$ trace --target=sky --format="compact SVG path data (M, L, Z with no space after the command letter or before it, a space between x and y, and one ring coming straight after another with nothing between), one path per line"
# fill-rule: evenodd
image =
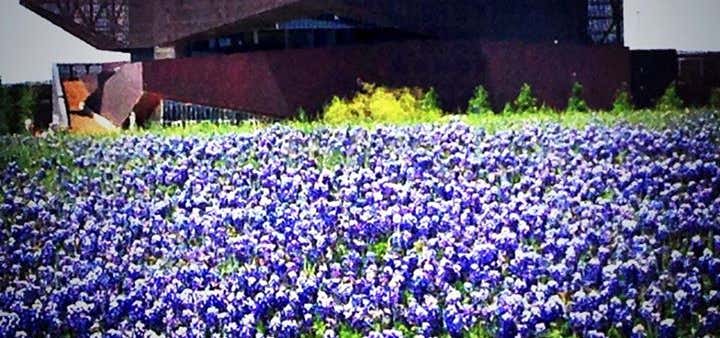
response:
M51 78L51 63L69 63L122 61L130 59L128 54L99 51L18 4L19 0L0 0L0 73L3 83L13 83L29 81L46 81ZM633 49L671 49L701 51L707 50L720 51L720 0L625 0L625 33L626 45Z
M720 51L720 0L625 0L625 44L632 49L675 49L687 51Z
M27 9L19 5L19 0L0 0L0 73L3 83L13 83L29 81L46 81L51 79L51 64L56 63L75 63L120 61L129 60L129 54L98 51L89 45Z

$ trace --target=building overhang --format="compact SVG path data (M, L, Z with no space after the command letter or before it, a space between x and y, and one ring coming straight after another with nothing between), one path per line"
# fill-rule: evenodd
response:
M123 51L128 48L124 43L104 34L98 32L92 28L78 23L71 17L65 16L60 13L52 11L46 7L48 0L20 0L20 4L40 16L69 33L96 48L101 50L116 51Z

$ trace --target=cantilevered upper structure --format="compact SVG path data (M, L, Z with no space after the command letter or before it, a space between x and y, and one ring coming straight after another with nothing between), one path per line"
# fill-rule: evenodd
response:
M251 49L253 44L270 48L284 41L284 31L317 30L329 36L333 31L354 32L359 40L390 31L407 34L408 38L417 37L446 39L467 38L484 38L492 40L555 41L584 43L589 42L621 42L622 4L620 0L402 0L120 0L21 0L21 4L99 49L131 52L161 46L179 46L192 51L192 43L231 36ZM317 43L330 43L322 38Z
M307 108L318 108L322 95L347 94L348 85L338 82L307 79L286 63L304 62L303 66L314 68L313 62L324 62L328 65L351 55L353 49L367 50L345 63L324 69L354 84L356 78L389 82L394 85L434 86L453 106L460 103L459 98L471 91L446 88L444 77L467 75L467 82L487 83L499 58L506 52L533 54L519 60L505 59L517 68L543 67L543 59L565 47L573 58L589 58L595 69L555 69L563 87L574 78L591 82L592 72L598 77L607 72L627 71L625 64L617 64L622 57L611 58L603 65L591 55L601 49L627 54L622 45L622 0L263 0L20 0L21 4L99 49L131 53L133 62L143 62L143 88L161 97L179 100L285 116L301 105ZM233 96L253 95L239 81L259 81L254 90L266 90L280 96L274 106L237 98L213 98L190 93L189 84L178 83L176 88L171 88L161 79L163 71L171 71L185 75L184 81L201 81L206 86L226 90L235 89ZM474 66L447 63L457 54L474 55ZM221 85L181 67L217 71L217 80ZM560 95L538 83L540 94L548 94L549 103L555 103ZM312 100L293 99L295 90L311 89ZM399 73L417 63L428 65L427 69L412 69L416 76ZM540 73L531 71L517 81L531 81ZM255 74L250 68L265 67L270 74ZM498 98L506 98L508 89L498 87ZM607 104L607 95L602 94L595 102L602 105ZM160 59L176 59L177 62L151 63ZM625 75L610 77L624 83ZM238 79L241 74L262 77ZM237 86L227 87L228 81ZM618 88L607 88L612 93Z

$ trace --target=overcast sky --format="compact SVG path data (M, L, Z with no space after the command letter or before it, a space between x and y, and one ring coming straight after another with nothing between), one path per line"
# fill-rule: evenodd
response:
M56 62L99 62L129 60L128 54L102 52L95 49L19 5L17 0L0 0L0 75L4 83L48 80L51 76L51 63ZM683 50L709 50L720 51L720 0L625 0L626 34L626 44L632 49L650 49L667 48Z

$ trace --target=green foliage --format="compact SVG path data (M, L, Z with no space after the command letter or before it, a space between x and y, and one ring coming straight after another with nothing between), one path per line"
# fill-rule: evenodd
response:
M217 124L206 121L198 123L190 124L184 126L180 125L170 126L163 126L158 123L148 123L146 127L138 129L134 131L126 131L123 133L115 133L102 136L118 136L130 134L140 135L147 134L159 135L169 137L180 137L197 136L208 137L217 135L236 134L251 134L260 129L266 126L266 123L247 121L237 125L229 124Z
M501 113L503 114L501 115L507 115L514 114L515 112L512 103L509 102L505 104L503 109Z
M431 87L430 90L423 94L420 100L420 108L422 111L435 112L441 112L439 101L439 97L437 93L433 87Z
M19 113L25 117L31 117L37 106L37 91L35 87L29 86L23 86L20 91L20 95L16 104L17 109L18 113Z
M521 113L536 113L539 109L538 101L533 93L530 84L524 83L516 99L511 103L506 104L502 114Z
M320 154L316 160L318 164L321 168L324 168L329 170L333 170L336 166L341 165L346 162L346 158L341 151L337 150L333 150L326 153Z
M711 108L720 109L720 88L713 88L711 91L709 103Z
M572 332L569 323L566 322L561 325L554 323L551 326L551 327L543 337L548 338L573 338L577 336Z
M538 110L538 101L534 94L530 85L525 82L522 87L518 96L514 102L514 108L516 112L534 112Z
M411 329L405 324L400 322L396 322L394 326L394 328L402 333L404 337L410 337L414 336L414 335Z
M618 114L623 113L630 112L634 110L634 106L633 106L631 97L628 91L624 90L619 90L616 94L613 104L612 112Z
M325 322L318 318L316 318L313 323L313 329L314 337L324 337L324 335L327 330L327 326Z
M655 109L663 112L670 111L677 111L682 109L684 105L683 100L678 96L676 85L673 81L668 87L665 91L663 95L659 100Z
M339 329L339 330L338 334L339 338L360 338L364 336L359 332L355 331L353 328L346 324L342 324Z
M232 257L224 261L217 266L217 270L220 276L226 276L231 275L236 272L240 269L240 264L238 260L234 257Z
M377 242L370 245L368 249L370 253L371 252L375 254L375 256L381 259L384 257L388 250L389 246L387 241L386 241L381 240Z
M492 333L486 326L479 324L480 325L476 325L467 331L464 335L464 337L469 338L490 338L495 336Z
M437 121L442 115L442 111L438 108L437 95L432 89L426 93L408 88L391 89L370 84L363 84L362 89L356 96L349 100L334 97L329 105L324 110L324 122L331 125L344 124L385 123L406 123L429 122Z
M469 102L467 112L468 115L488 114L493 113L488 91L481 84L480 86L476 87L473 96Z
M679 124L684 120L691 117L683 111L661 112L653 110L647 110L615 112L572 112L560 113L547 109L541 109L537 113L496 114L486 115L465 115L462 119L470 125L483 128L490 134L500 131L515 130L520 129L527 125L536 125L548 123L555 123L567 127L581 129L592 124L597 124L611 126L621 123L628 123L634 125L642 125L650 129L659 130L671 127ZM703 113L699 112L690 112L690 115Z
M304 275L309 277L311 276L315 276L317 269L317 268L316 264L307 258L304 260L303 267L303 271Z
M11 98L8 89L2 85L0 81L0 134L7 134L11 133L11 128L8 120L13 110Z
M311 121L310 117L304 108L300 107L297 112L295 119L296 122L305 123L307 123Z
M568 101L567 111L574 112L585 112L590 111L586 102L583 98L583 87L580 83L576 82L572 85L571 96Z
M256 328L257 332L263 335L267 333L267 329L265 326L264 322L260 321L258 321L256 325Z
M25 128L24 121L32 117L33 111L35 110L37 102L37 93L34 87L27 85L20 85L19 92L15 92L15 97L14 99L9 88L4 86L0 82L0 134L20 134L25 132Z
M348 253L348 249L347 245L340 240L335 245L333 252L333 257L338 261L342 260Z
M73 158L67 150L66 137L62 136L46 139L37 139L26 135L24 136L0 136L0 143L3 145L0 148L0 170L6 168L9 163L15 162L22 168L33 172L38 169L41 165L40 161L47 160L62 166L69 167L73 167Z
M401 295L401 304L408 305L411 300L415 298L414 297L410 290L408 290L406 289Z

